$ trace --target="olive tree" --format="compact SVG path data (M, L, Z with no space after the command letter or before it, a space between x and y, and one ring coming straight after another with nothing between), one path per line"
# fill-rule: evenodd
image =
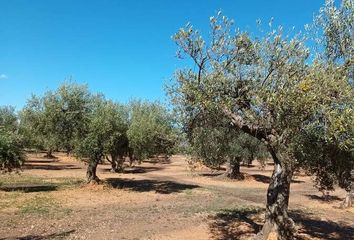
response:
M0 109L0 126L9 130L16 131L18 127L18 121L17 116L15 112L15 108L11 106L1 106Z
M23 151L22 138L18 133L18 123L17 116L13 107L7 106L3 106L5 107L0 107L0 171L10 172L14 169L19 169L24 162L25 156Z
M59 87L55 93L57 100L55 108L55 111L59 113L59 117L56 122L57 134L58 139L60 148L65 150L69 154L73 150L74 144L74 140L84 132L85 123L86 119L86 114L90 111L89 107L90 103L91 95L86 85L80 85L69 83L64 83Z
M317 146L312 146L316 149L321 150L322 161L316 161L320 165L319 169L323 169L322 174L317 174L315 180L319 189L333 189L331 186L336 183L348 193L342 205L344 207L350 207L352 200L353 176L352 172L354 165L354 156L353 137L354 133L353 116L353 101L349 101L339 104L335 102L337 109L331 112L330 120L332 124L328 124L325 118L319 118L315 129L312 128L309 134L312 138L317 139ZM316 16L313 28L314 28L316 36L315 41L317 48L323 51L317 51L317 57L321 63L337 73L339 77L344 78L344 81L348 81L351 87L351 91L344 88L339 92L334 90L330 95L333 100L337 99L339 95L346 91L348 96L353 100L354 96L353 92L354 86L354 34L353 30L354 26L354 0L342 0L338 7L333 0L327 0L324 7L320 8L320 14ZM318 171L311 163L309 170L311 172ZM333 78L333 84L337 84L337 79ZM306 148L311 143L302 146ZM313 155L308 156L314 158L318 157ZM329 188L323 183L328 183Z
M324 200L328 198L329 192L334 190L337 185L349 193L341 205L343 207L350 207L352 203L352 189L353 177L351 173L354 168L354 153L352 150L339 148L338 144L334 144L327 141L322 137L318 135L318 129L316 132L304 133L302 134L308 134L304 137L302 136L298 138L295 156L302 166L309 174L313 176L315 185L316 188L323 193Z
M165 154L167 157L171 152L174 146L176 135L171 116L167 110L162 104L155 102L134 101L130 103L130 120L129 127L127 134L129 142L129 146L132 152L132 157L137 160L140 161L153 155L158 154Z
M233 21L219 15L210 19L211 31L208 44L197 31L189 24L174 35L174 39L179 47L181 55L188 55L193 61L195 66L177 71L175 84L169 88L174 103L193 113L205 109L218 112L220 116L228 118L233 127L262 141L265 145L274 162L274 169L267 193L265 225L257 237L261 239L267 239L270 231L278 233L278 239L293 239L295 231L294 223L288 214L288 207L291 181L294 171L301 165L296 156L297 137L306 132L323 127L326 140L342 149L353 149L353 136L350 130L354 121L353 108L353 87L349 72L352 67L351 61L354 55L349 54L349 60L339 61L335 64L317 57L306 45L306 39L299 34L285 35L281 26L267 33L260 33L255 37L238 29L233 29ZM325 23L325 30L321 40L327 42L329 47L345 40L347 35L352 36L351 28L344 28L343 32L349 30L347 34L339 34L344 37L333 43L324 37L335 33L331 30L332 19ZM341 8L345 8L346 14L353 16L353 1L343 1ZM352 39L346 42L346 53L352 53ZM349 25L353 26L352 18L345 18L338 15L334 20L343 21L350 20ZM324 9L336 7L326 5Z
M223 164L227 164L226 176L232 179L242 179L243 177L240 171L240 166L242 162L247 164L249 166L255 158L263 160L269 156L264 153L264 149L263 145L259 140L240 131L231 126L227 118L218 118L217 114L204 111L203 113L199 113L196 118L184 118L185 128L191 147L191 152L193 160L202 162L205 165L212 168L219 168Z
M127 134L129 121L128 118L128 110L126 106L116 103L108 102L106 106L108 113L108 118L110 119L112 128L112 133L108 139L108 141L105 145L105 154L106 160L110 162L112 167L111 172L123 172L123 164L127 155L129 155L129 144Z
M53 92L47 92L45 97L41 97L33 95L31 97L27 102L25 106L22 110L20 114L20 129L21 133L25 138L26 147L35 148L39 150L47 150L47 157L53 157L52 152L58 148L59 144L57 136L56 125L56 119L58 119L58 115L56 111L53 111L52 104L49 104L50 100L53 96Z
M115 161L118 156L117 152L119 151L120 143L121 139L124 139L126 134L127 129L126 112L121 109L120 105L107 101L101 96L92 97L90 111L87 115L87 120L84 132L77 139L74 151L77 156L88 163L87 174L87 178L88 182L98 183L100 180L97 176L96 172L98 164L102 161L104 156L111 155L111 161Z
M52 152L55 150L64 149L68 153L73 149L74 141L82 132L85 124L85 117L89 110L90 93L88 90L87 86L67 83L63 83L57 90L45 92L43 96L37 96L33 95L27 102L20 115L21 131L26 137L28 146L47 150L47 156L52 158Z

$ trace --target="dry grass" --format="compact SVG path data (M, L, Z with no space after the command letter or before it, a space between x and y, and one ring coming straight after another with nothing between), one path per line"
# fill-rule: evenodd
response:
M0 175L0 217L4 223L0 228L0 236L11 239L152 239L158 240L173 239L247 239L258 231L263 223L265 195L271 170L271 165L262 171L257 167L242 169L248 177L243 181L232 181L222 178L219 173L211 173L207 168L197 168L191 175L187 168L187 164L183 156L175 156L170 163L151 161L136 166L121 174L110 173L108 164L99 166L98 175L105 183L101 185L91 186L84 185L85 165L73 158L61 155L56 159L46 159L38 155L30 155L28 165L21 174ZM345 192L340 191L333 192L333 201L319 201L317 197L318 193L313 187L309 177L299 176L293 184L290 202L291 215L299 226L300 239L354 239L354 209L342 210L335 207Z

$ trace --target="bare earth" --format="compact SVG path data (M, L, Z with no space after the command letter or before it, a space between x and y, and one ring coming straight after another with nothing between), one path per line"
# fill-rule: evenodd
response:
M184 239L218 239L248 239L262 227L266 191L272 170L271 164L261 171L257 165L250 168L242 167L242 172L246 173L246 181L233 181L223 178L222 172L213 172L207 168L198 167L191 172L184 156L173 156L170 162L153 161L151 160L127 169L125 173L110 173L110 165L99 165L98 175L105 183L100 185L88 185L84 183L86 167L83 163L59 153L56 159L45 159L42 154L30 154L24 170L19 174L0 175L0 239L149 239L161 240ZM338 208L345 194L341 189L332 193L328 202L323 200L320 193L313 188L311 178L306 176L298 176L292 184L291 190L290 207L291 215L297 224L299 234L298 239L354 239L354 209L343 210Z

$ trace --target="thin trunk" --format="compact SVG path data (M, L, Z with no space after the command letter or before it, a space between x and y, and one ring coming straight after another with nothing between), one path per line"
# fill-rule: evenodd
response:
M134 160L134 156L132 151L130 149L128 153L129 159L129 166L132 167Z
M114 173L118 171L117 168L117 164L116 160L112 157L111 166L111 172L113 172Z
M100 181L101 180L97 177L96 173L98 162L98 160L94 160L96 161L90 161L87 168L87 172L86 174L87 178L87 182L90 183L99 183Z
M242 175L240 171L240 164L241 160L239 159L232 159L227 162L226 176L231 179L242 179L243 176Z
M119 155L117 159L117 171L121 173L124 172L124 168L123 163L124 165L125 157L123 155Z
M294 239L295 229L295 225L292 219L288 215L288 208L290 189L290 185L292 177L292 172L291 168L282 163L276 158L272 157L275 161L274 169L268 189L267 194L267 201L266 208L265 223L263 227L261 232L257 235L256 239L262 239L266 240L271 234L272 237L276 236L278 240L289 240Z
M164 156L164 162L166 162L166 164L169 160L169 156L170 155L166 154Z
M44 157L49 158L54 158L53 153L52 155L52 150L50 150L52 149L48 150L46 156Z
M254 159L254 154L255 153L251 152L251 155L249 159L248 158L248 163L247 167L250 168L252 163Z
M353 203L353 193L351 189L348 193L347 191L347 194L344 200L341 205L341 208L348 208L352 207Z

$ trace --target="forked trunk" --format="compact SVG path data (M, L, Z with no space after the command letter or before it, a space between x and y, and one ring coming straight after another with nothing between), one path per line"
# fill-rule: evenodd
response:
M98 162L99 161L90 161L87 168L87 175L86 173L87 178L87 182L90 183L99 183L100 181L101 180L97 177L96 173Z
M112 156L111 167L111 172L123 172L124 168L123 167L124 160L125 160L123 156L117 155L112 155L111 158Z
M257 235L255 239L261 239L267 240L270 236L272 240L275 238L279 240L290 240L294 239L294 235L296 231L294 222L288 215L288 205L289 201L290 185L292 177L292 170L284 164L280 163L279 161L275 161L274 170L270 182L267 193L267 199L265 219L265 223L263 227L261 232Z

